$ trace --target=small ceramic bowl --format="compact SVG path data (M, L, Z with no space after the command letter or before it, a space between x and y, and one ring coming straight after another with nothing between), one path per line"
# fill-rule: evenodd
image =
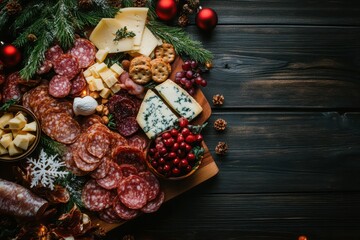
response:
M15 156L9 156L8 154L2 155L0 157L0 161L7 162L15 162L24 159L28 156L35 150L39 143L41 134L41 130L39 120L38 120L33 112L22 106L18 105L13 105L5 112L12 112L15 114L20 111L25 113L27 118L28 118L28 122L36 121L37 127L35 134L36 138L35 141L31 144L27 150L20 154ZM0 116L2 116L4 112L0 112Z

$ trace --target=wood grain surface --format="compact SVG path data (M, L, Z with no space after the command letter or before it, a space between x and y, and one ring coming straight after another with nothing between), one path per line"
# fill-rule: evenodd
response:
M209 120L209 125L204 133L206 142L220 169L217 176L165 204L157 213L144 216L108 233L107 240L121 239L127 234L137 239L155 240L206 239L274 239L295 240L302 235L310 239L359 239L360 211L360 103L360 2L319 0L309 1L287 1L231 0L217 1L203 0L201 6L215 8L219 17L219 24L211 34L205 34L199 31L194 24L194 15L186 29L194 39L202 41L205 47L214 53L214 68L204 75L208 81L208 86L202 90L209 101L215 93L222 93L225 97L225 104L221 107L212 107L213 113ZM214 148L219 141L226 141L229 146L228 154L222 157L214 155ZM224 118L228 123L227 131L220 133L215 131L211 126L217 118Z

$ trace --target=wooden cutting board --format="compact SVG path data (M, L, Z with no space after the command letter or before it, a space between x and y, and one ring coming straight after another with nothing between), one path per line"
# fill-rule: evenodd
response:
M185 179L176 181L160 180L161 188L165 193L165 202L170 200L175 197L187 191L205 181L211 178L217 174L219 170L205 143L205 153L201 164L198 170L194 174L189 177ZM204 111L190 124L196 125L205 123L211 115L211 107L209 103L201 90L197 90L197 91L194 97L197 101L202 107ZM104 229L107 232L115 228L120 226L126 222L126 221L121 222L116 224L110 224L100 220L94 216L94 223L100 224ZM182 70L181 66L183 62L181 58L177 57L172 65L172 73L170 77L173 81L175 77L175 73Z

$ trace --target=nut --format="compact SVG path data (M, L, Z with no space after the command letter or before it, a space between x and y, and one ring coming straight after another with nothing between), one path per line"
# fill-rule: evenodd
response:
M99 105L96 107L96 111L99 113L102 113L104 108L104 105Z
M110 119L106 116L103 116L102 119L104 123L104 124L108 124L109 120Z
M108 107L104 106L103 110L103 114L106 115L110 114L109 113L109 111Z
M102 98L101 101L102 104L106 104L108 101L108 99Z

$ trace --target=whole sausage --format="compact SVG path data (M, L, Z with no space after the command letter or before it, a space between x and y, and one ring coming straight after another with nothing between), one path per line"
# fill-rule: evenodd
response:
M12 182L6 180L0 179L0 214L4 214L22 218L39 218L42 216L48 205L47 201L37 196L27 189L22 186Z

